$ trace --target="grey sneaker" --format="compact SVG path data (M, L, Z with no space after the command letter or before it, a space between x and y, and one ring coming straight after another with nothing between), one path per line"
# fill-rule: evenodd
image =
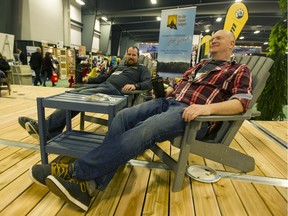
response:
M18 122L21 126L23 128L33 137L37 139L39 139L39 134L38 125L37 121L28 117L19 117L18 120Z
M56 177L51 175L47 177L45 181L47 186L50 190L52 192L56 195L70 204L82 210L83 211L87 211L88 209L93 196L96 190L95 187L95 182L93 181L86 181L74 179L73 178L69 180L65 180L59 177Z
M46 186L45 180L47 177L47 176L51 175L55 176L68 180L70 179L72 174L74 171L74 164L68 165L70 164L52 163L50 164L38 165L34 165L34 166L30 168L29 173L30 176L33 181L37 184L42 186Z

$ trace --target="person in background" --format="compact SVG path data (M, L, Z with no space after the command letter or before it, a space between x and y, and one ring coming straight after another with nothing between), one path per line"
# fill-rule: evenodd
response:
M123 95L122 90L126 91L141 90L147 90L151 89L151 74L147 67L139 64L138 62L139 58L139 51L138 47L133 47L128 48L126 52L126 61L125 65L118 67L116 71L116 67L113 73L101 78L97 79L97 77L89 79L87 83L92 84L85 87L74 90L75 93L92 94L100 93L112 95ZM65 110L55 110L51 115L47 117L46 122L47 135L47 139L50 139L56 136L62 132L66 124L66 119ZM39 137L38 132L38 123L36 120L26 117L19 117L18 121L21 127L25 129L29 134L37 138ZM79 112L77 111L71 111L71 118L75 117Z
M144 103L121 110L115 117L103 142L99 147L87 153L72 163L68 164L52 163L53 164L34 165L30 170L30 176L34 182L46 186L57 196L83 211L87 211L94 194L99 190L104 190L112 179L119 166L124 165L130 160L151 147L157 142L162 142L166 140L172 139L184 133L186 122L190 122L201 115L229 115L241 113L246 111L252 98L251 90L251 74L247 65L237 63L230 60L235 44L235 38L232 32L225 30L218 30L211 38L210 49L211 59L204 60L187 70L180 81L174 85L167 88L165 98L161 98L153 99ZM210 131L209 124L204 124L202 129L197 134L197 139L201 139Z
M25 55L20 48L17 48L18 57L20 64L25 65L26 65L27 61L26 60Z
M6 74L2 71L0 69L0 78L6 78ZM1 81L0 84L1 86Z
M0 53L0 72L1 70L4 74L6 78L7 76L7 75L6 71L10 70L10 66L3 55Z
M9 70L10 70L10 66L6 60L6 59L0 52L0 78L7 78L7 74L6 71ZM0 82L0 87L3 83Z
M52 62L52 54L50 52L46 52L45 55L45 56L42 63L42 70L43 82L43 86L46 86L47 77L49 79L51 79L53 71L54 69L55 71L55 69ZM55 86L55 84L56 83L52 82L52 86Z
M41 49L39 46L37 49L36 47L36 52L32 53L31 58L29 62L31 69L35 71L35 75L34 82L33 81L34 86L36 86L38 85L38 81L42 86L41 74L42 58Z

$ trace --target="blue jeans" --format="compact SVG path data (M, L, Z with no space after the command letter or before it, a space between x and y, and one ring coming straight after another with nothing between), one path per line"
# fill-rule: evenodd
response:
M66 124L66 115L65 110L61 110L57 109L46 119L47 137L48 140L51 139L56 136L62 132ZM82 88L77 89L71 92L75 93L91 95L92 94L100 93L112 95L121 95L123 94L110 83L108 82L103 82L103 83ZM71 118L75 117L79 112L80 111L71 111Z
M182 118L183 109L189 105L177 101L173 99L166 99L160 98L149 101L130 108L127 108L119 112L113 120L107 135L104 140L102 145L98 148L86 154L86 155L75 161L75 170L73 177L84 180L90 180L95 179L98 189L103 190L108 184L119 166L124 164L131 159L135 157L149 148L157 142L161 142L175 137L184 133L185 123Z

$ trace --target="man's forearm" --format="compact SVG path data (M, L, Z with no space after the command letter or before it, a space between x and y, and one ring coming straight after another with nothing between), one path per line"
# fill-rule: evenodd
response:
M236 99L232 99L232 100L217 103L202 105L204 104L193 104L189 106L186 108L184 108L182 116L185 121L185 122L189 122L197 117L201 115L209 115L213 114L220 115L227 115L238 114L244 111L243 107L240 101Z
M240 101L236 99L231 99L233 100L230 100L218 103L214 103L207 105L210 107L211 113L212 114L220 114L218 115L224 114L222 115L237 114L241 113L245 110L244 109Z

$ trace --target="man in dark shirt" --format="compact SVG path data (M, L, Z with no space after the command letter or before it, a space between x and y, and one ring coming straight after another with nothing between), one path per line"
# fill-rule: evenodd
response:
M128 48L125 57L126 61L124 66L120 66L115 69L113 73L103 82L76 90L78 93L87 94L93 94L100 93L112 95L122 95L122 90L127 91L132 91L136 89L143 90L147 90L151 89L151 74L147 67L139 64L138 62L139 58L139 49L133 46ZM49 140L62 132L66 124L66 119L65 110L56 110L46 119L47 137ZM26 117L19 117L18 120L19 123L28 133L36 138L39 138L38 131L38 124L36 120ZM72 118L76 116L80 112L76 111L72 111L71 114Z
M24 65L28 64L27 63L25 56L25 55L20 48L17 48L18 57L19 61L20 64Z
M6 60L4 58L0 52L0 71L4 72L5 74L5 76L7 76L6 71L9 70L10 70L10 66Z
M31 58L29 62L31 69L35 71L35 75L34 82L33 81L34 86L38 86L37 85L39 81L40 85L42 85L42 82L40 76L42 61L41 48L38 47L36 50L36 52L32 53Z

